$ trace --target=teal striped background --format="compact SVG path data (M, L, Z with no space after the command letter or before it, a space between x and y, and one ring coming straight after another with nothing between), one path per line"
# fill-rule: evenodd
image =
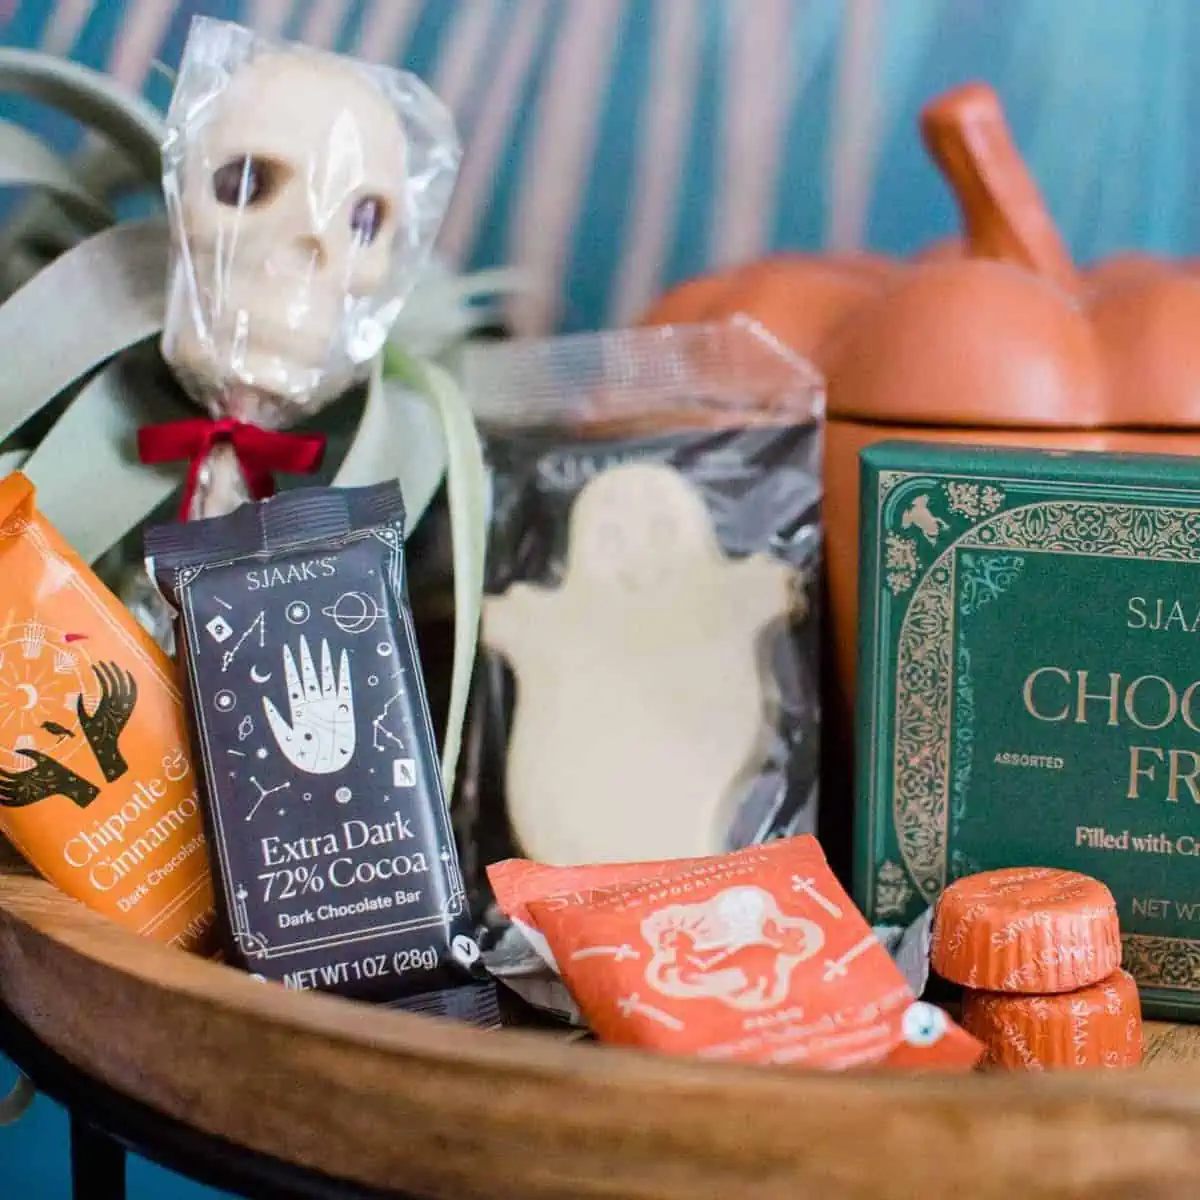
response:
M523 262L539 280L539 291L514 313L523 331L590 328L632 317L665 285L706 268L779 248L910 251L954 228L953 205L917 145L915 115L931 94L968 78L983 77L1000 89L1016 133L1067 239L1081 261L1127 247L1190 254L1200 252L1200 209L1187 200L1200 154L1200 85L1189 65L1200 51L1200 2L1183 0L178 0L0 0L6 43L47 48L112 72L162 107L171 85L152 65L177 63L191 16L197 12L244 21L263 31L406 66L429 79L456 111L468 150L464 174L443 238L443 252L461 267ZM0 1199L66 1197L65 1118L44 1100L20 1127L0 1132ZM137 1163L132 1194L139 1200L178 1200L201 1192ZM5 115L27 121L64 150L76 143L78 131L25 105L8 102Z
M51 49L113 72L161 106L171 85L152 63L177 63L190 17L197 11L242 20L264 31L406 66L429 78L456 110L468 150L467 165L442 246L459 266L526 263L539 281L540 293L516 313L523 330L588 328L629 319L664 285L708 267L781 247L910 251L954 226L953 206L917 145L915 114L930 94L967 78L984 77L1001 89L1017 134L1067 238L1082 261L1122 247L1193 253L1200 242L1200 221L1185 197L1200 143L1191 134L1200 111L1200 90L1185 66L1200 44L1200 5L1191 0L587 0L21 0L7 0L6 41ZM67 124L34 120L62 145L76 136Z

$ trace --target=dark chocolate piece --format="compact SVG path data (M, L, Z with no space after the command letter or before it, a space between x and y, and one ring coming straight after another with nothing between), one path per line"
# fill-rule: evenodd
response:
M146 552L152 575L177 614L177 639L187 676L189 710L208 799L206 811L227 961L267 979L377 1002L393 1002L467 981L480 970L440 774L405 584L402 499L395 483L359 489L301 489L214 519L156 528L147 533Z

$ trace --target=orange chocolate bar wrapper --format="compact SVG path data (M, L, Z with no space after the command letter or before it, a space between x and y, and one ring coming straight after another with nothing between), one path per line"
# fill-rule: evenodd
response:
M79 901L139 934L193 950L205 950L213 915L213 900L195 775L190 760L183 705L170 662L131 615L35 509L33 484L16 472L0 481L0 829L42 876Z
M916 1002L904 978L833 875L815 838L804 836L707 859L651 877L608 887L591 875L582 891L528 901L528 915L550 945L564 980L598 1038L608 1042L715 1059L839 1069L855 1066L894 1065L912 1068L971 1069L984 1048L934 1007Z

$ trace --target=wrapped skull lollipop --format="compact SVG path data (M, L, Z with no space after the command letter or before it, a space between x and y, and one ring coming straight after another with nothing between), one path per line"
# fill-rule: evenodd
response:
M165 359L210 420L188 421L141 431L143 461L191 460L182 516L193 518L224 514L248 498L271 494L273 471L313 471L319 464L321 440L284 431L342 394L363 375L380 351L427 258L448 203L461 153L450 113L417 78L407 73L301 47L270 42L235 24L199 17L192 25L167 118L163 176L173 247L162 349Z

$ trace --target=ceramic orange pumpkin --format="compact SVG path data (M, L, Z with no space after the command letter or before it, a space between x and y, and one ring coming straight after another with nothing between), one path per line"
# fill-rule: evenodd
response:
M1135 254L1109 260L1088 273L1076 270L1010 137L996 93L974 83L937 98L921 116L925 145L955 192L962 214L962 241L939 245L909 263L870 257L779 256L685 284L665 295L643 323L717 320L746 313L817 365L829 381L826 462L828 574L835 666L826 713L844 732L851 727L856 646L858 451L870 442L895 437L1072 448L1200 453L1200 278L1189 265Z

